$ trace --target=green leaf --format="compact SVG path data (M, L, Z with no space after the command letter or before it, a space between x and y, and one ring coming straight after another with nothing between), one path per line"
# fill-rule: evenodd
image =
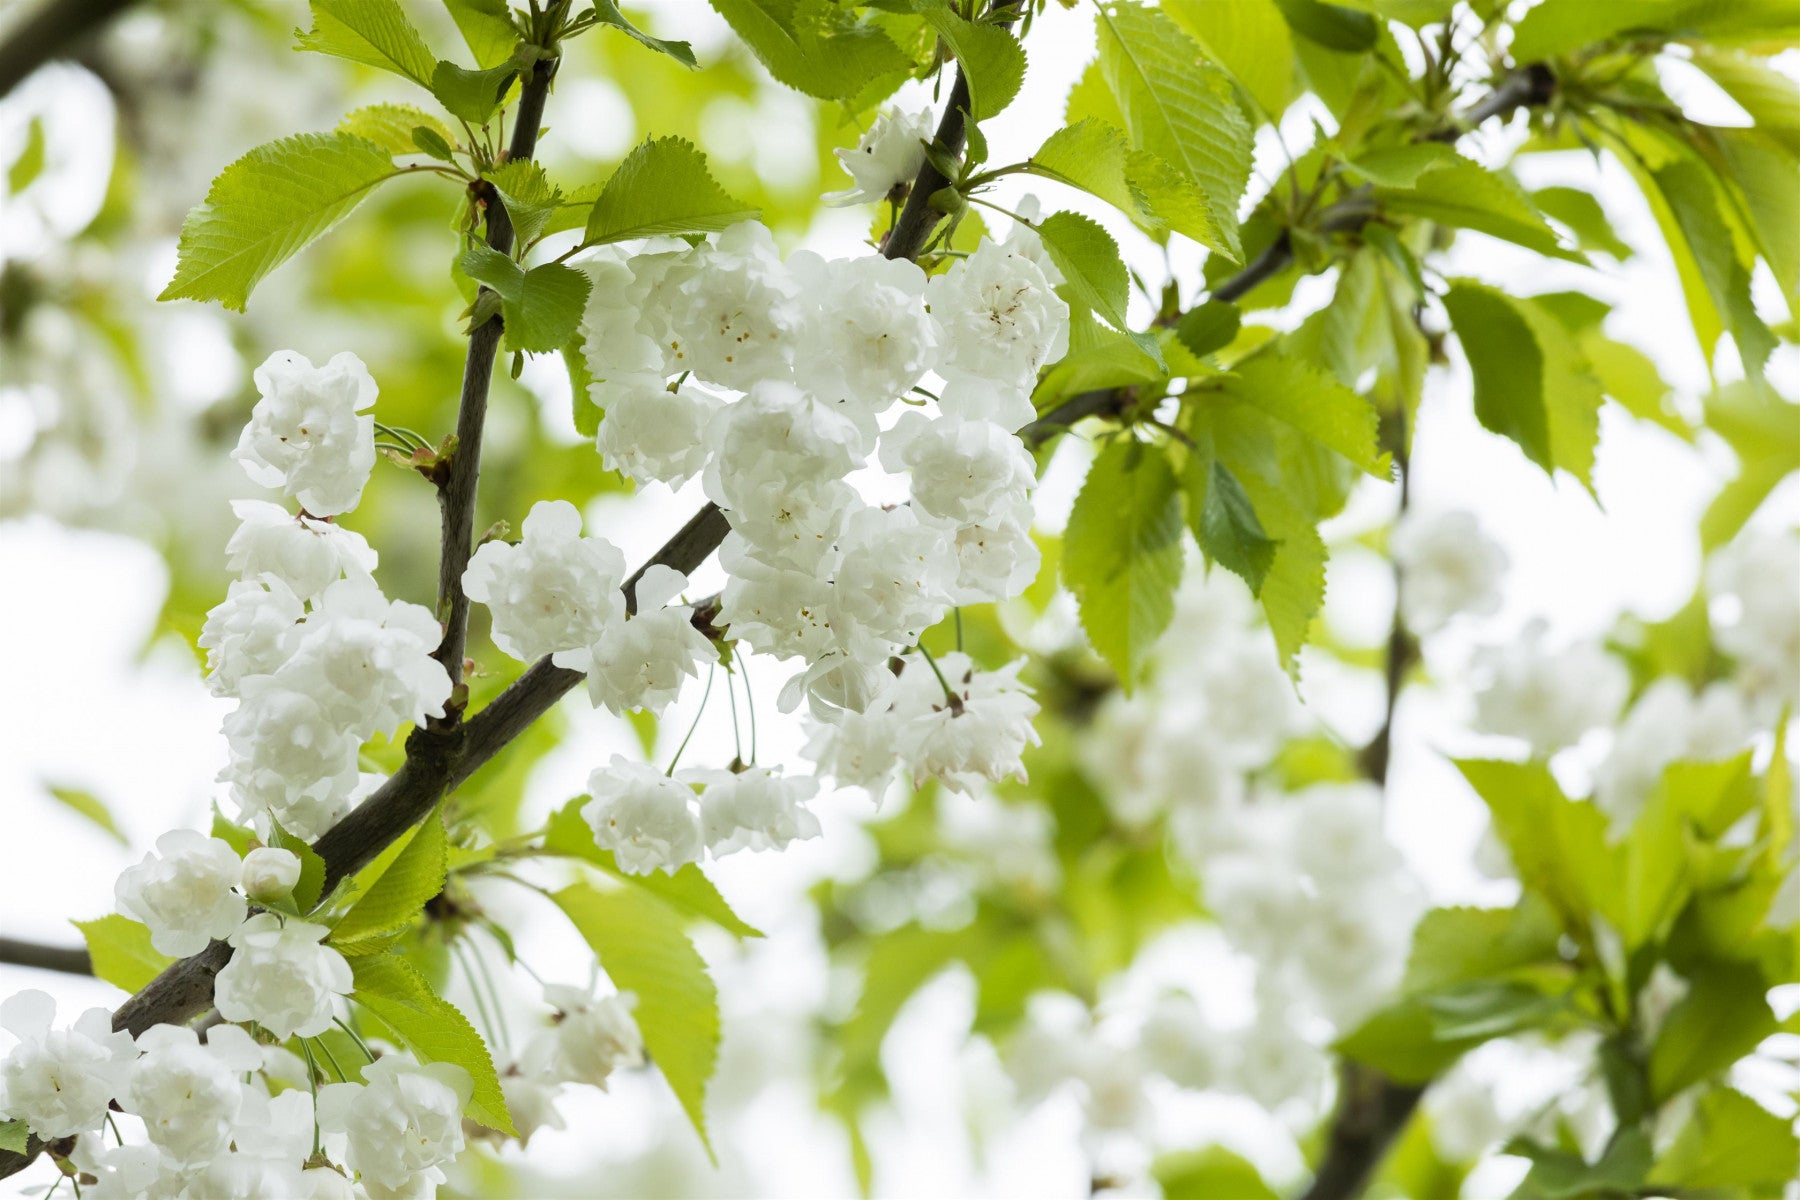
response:
M314 28L309 32L296 31L297 49L321 53L389 71L429 89L436 60L416 28L411 23L398 0L310 0Z
M1746 380L1720 387L1706 402L1707 426L1726 440L1740 461L1738 475L1728 482L1709 505L1701 523L1702 547L1709 551L1729 542L1790 472L1800 471L1800 407Z
M1551 186L1531 192L1532 203L1542 212L1565 227L1575 236L1578 247L1585 251L1600 251L1620 262L1627 261L1633 254L1631 247L1617 236L1608 217L1596 197L1584 189L1562 186Z
M1586 930L1590 914L1599 907L1595 900L1612 886L1611 856L1606 842L1607 817L1592 803L1567 799L1544 762L1517 763L1495 760L1458 760L1455 764L1489 809L1495 832L1509 851L1523 887L1547 900L1569 930Z
M1245 470L1238 473L1267 535L1276 542L1276 550L1258 597L1275 639L1282 664L1292 678L1298 679L1298 656L1305 643L1314 618L1322 608L1325 594L1325 569L1328 553L1315 520L1276 485Z
M148 928L141 923L118 914L112 914L94 920L71 922L82 932L95 976L128 992L138 992L175 960L153 949Z
M433 94L450 113L474 125L484 125L492 119L517 72L517 67L510 62L484 70L469 70L448 61L440 61L435 64L429 86Z
M255 831L229 822L215 806L209 836L226 841L241 858L245 856L259 843Z
M367 953L372 945L384 942L386 936L407 926L419 916L425 904L442 891L448 867L446 835L441 815L435 811L411 833L402 850L334 926L329 940L346 954Z
M1359 155L1343 165L1349 172L1372 183L1392 188L1415 188L1421 176L1435 169L1464 161L1449 147L1435 143L1425 142L1378 148Z
M548 353L558 351L576 336L592 280L580 270L555 262L525 270L509 257L478 243L466 251L459 262L465 274L488 286L501 297L507 349L516 352Z
M499 66L509 61L520 38L512 23L510 9L506 0L444 0L445 6L480 68L489 68Z
M550 183L542 167L533 160L517 160L506 163L488 175L487 180L501 196L514 230L518 244L528 246L539 238L563 201L562 192Z
M1141 334L1115 331L1101 324L1090 312L1078 306L1070 311L1069 347L1063 358L1046 372L1032 395L1040 409L1066 396L1094 390L1137 384L1158 384L1166 378L1166 371L1157 342Z
M1183 314L1176 326L1176 334L1183 346L1198 357L1204 357L1226 347L1236 338L1241 326L1241 312L1235 305L1213 299Z
M1758 970L1740 963L1713 961L1696 964L1689 978L1689 992L1669 1010L1650 1052L1648 1068L1653 1099L1659 1104L1691 1085L1722 1072L1751 1051L1764 1038L1777 1031L1778 1024L1765 996L1769 986Z
M451 146L442 135L430 126L420 125L412 129L412 141L417 150L441 161L454 162L454 152Z
M591 388L594 380L588 366L582 340L579 336L561 348L561 353L569 374L572 397L572 419L577 432L586 439L596 438L603 412L592 396Z
M1253 149L1251 132L1224 73L1204 62L1199 49L1166 14L1129 1L1100 9L1100 64L1135 149L1153 156L1130 170L1153 210L1175 223L1163 209L1172 200L1199 192L1212 226L1212 236L1195 238L1236 262L1244 258L1238 234L1237 205L1247 183ZM1159 162L1167 171L1152 170Z
M1334 1050L1345 1057L1378 1069L1398 1083L1420 1085L1430 1081L1486 1038L1469 1037L1458 1040L1440 1038L1434 1031L1432 1014L1421 998L1404 998L1375 1013L1333 1045Z
M0 1121L0 1150L21 1154L27 1153L29 1138L29 1128L23 1120Z
M686 140L675 137L647 140L631 152L608 180L588 218L583 245L594 245L666 234L716 232L760 214L727 194L710 175L704 155Z
M1505 1145L1505 1153L1530 1157L1533 1166L1515 1194L1533 1200L1586 1200L1590 1198L1638 1195L1653 1153L1648 1137L1641 1129L1626 1127L1609 1142L1599 1160L1589 1165L1580 1155L1558 1149L1548 1149L1519 1138Z
M1705 165L1694 159L1682 159L1654 172L1654 180L1692 258L1694 269L1712 305L1736 343L1747 374L1760 379L1761 370L1777 341L1758 315L1750 294L1750 266L1738 251L1737 244L1721 210L1713 178ZM1703 349L1710 356L1714 347L1703 339Z
M1274 118L1286 109L1295 87L1289 28L1274 0L1235 0L1231 3L1218 3L1214 0L1164 0L1162 7L1200 47L1210 61L1220 66L1240 85L1264 114Z
M1095 650L1112 665L1127 691L1133 686L1143 663L1174 614L1174 593L1182 569L1181 506L1175 476L1163 451L1120 438L1107 447L1095 461L1077 498L1064 536L1063 580L1077 598L1082 624Z
M8 168L7 179L7 193L12 196L20 193L40 175L46 162L46 141L42 119L35 117L28 123L26 143L19 155Z
M1239 1155L1218 1146L1209 1146L1203 1149L1159 1154L1151 1165L1151 1173L1159 1184L1166 1200L1279 1200L1279 1195L1264 1181L1254 1165Z
M1374 48L1379 32L1377 23L1370 14L1319 0L1274 0L1292 30L1315 44L1340 53L1359 54Z
M474 1088L464 1114L476 1122L508 1136L517 1136L488 1047L464 1014L456 1006L441 998L413 965L393 953L350 958L356 988L351 998L386 1027L421 1063L448 1062L461 1066L470 1073Z
M1651 1169L1646 1182L1686 1191L1741 1190L1760 1195L1776 1196L1800 1174L1800 1141L1796 1141L1791 1119L1775 1116L1745 1094L1724 1087L1703 1093L1673 1142Z
M227 167L213 182L205 202L190 212L182 227L176 275L157 299L219 300L226 308L242 311L252 290L267 274L340 221L377 185L396 174L390 154L376 143L347 133L296 135L260 146Z
M1188 497L1187 513L1198 543L1208 559L1242 577L1254 595L1259 595L1278 548L1266 535L1246 490L1236 476L1210 453L1191 453L1183 477Z
M438 118L414 106L401 104L376 104L354 110L343 118L336 128L337 132L353 135L374 143L391 154L412 154L422 150L414 131L427 128L448 146L454 143L455 136L447 125Z
M963 77L969 82L972 118L977 121L987 120L1005 109L1017 95L1025 74L1026 58L1018 39L1005 29L994 24L973 22L953 11L945 0L936 1L921 8L925 18L951 48Z
M1700 45L1691 45L1692 61L1751 116L1758 131L1778 141L1792 154L1800 155L1800 84L1771 66L1766 61L1740 51L1731 51Z
M55 800L108 834L122 845L128 845L128 839L118 826L115 819L104 802L90 792L80 789L46 784L46 789Z
M582 884L561 890L553 897L594 951L604 971L620 991L633 993L638 1001L634 1014L648 1052L670 1085L711 1155L705 1122L705 1094L716 1063L720 1029L716 990L701 958L684 932L681 914L650 892L636 888L618 888L602 891Z
M305 913L316 907L324 897L322 891L326 864L307 842L286 832L278 824L274 824L268 844L294 854L301 861L301 873L291 895L300 912Z
M737 916L697 864L686 864L672 874L658 871L647 875L627 874L618 867L613 852L599 848L580 810L588 798L578 796L551 816L543 841L545 853L575 858L592 864L617 881L644 889L689 918L699 918L713 923L738 938L764 936Z
M623 15L614 0L594 0L594 13L600 23L613 27L650 49L666 55L692 69L698 66L690 45L686 41L665 40L654 37L639 29Z
M1606 337L1596 331L1583 334L1579 340L1581 350L1604 393L1636 418L1656 423L1684 440L1693 441L1694 432L1687 421L1667 403L1672 390L1662 377L1654 361L1636 347Z
M1475 378L1475 412L1485 428L1514 440L1530 459L1551 474L1560 466L1591 488L1601 394L1571 333L1551 315L1528 300L1512 297L1473 280L1454 279L1444 302Z
M1491 909L1460 907L1431 909L1415 927L1403 988L1408 993L1426 992L1485 978L1501 976L1521 967L1559 962L1558 945L1561 931L1552 912L1541 902L1527 895L1514 909Z
M1457 155L1452 157L1420 175L1409 188L1376 187L1374 197L1385 212L1422 218L1447 226L1470 229L1526 247L1539 253L1576 262L1586 262L1581 252L1565 247L1513 178L1490 170Z
M1129 289L1129 277L1116 242L1098 223L1083 215L1067 211L1054 213L1035 227L1051 260L1061 273L1072 296L1121 331L1127 331L1126 312Z
M1139 223L1155 221L1146 216L1127 178L1127 162L1131 147L1122 131L1098 118L1089 117L1059 129L1048 137L1025 165L1030 173L1069 184L1102 199Z
M880 80L904 76L912 71L913 62L884 31L829 0L709 0L713 8L728 22L777 81L816 98L831 101L854 98Z
M1800 185L1800 164L1794 151L1758 130L1718 129L1703 135L1710 141L1716 167L1735 187L1742 206L1740 217L1747 222L1763 259L1768 263L1791 310L1800 306L1800 218L1790 200Z
M1378 449L1378 417L1372 403L1299 358L1264 352L1237 364L1232 374L1223 379L1220 391L1224 398L1250 406L1294 428L1307 437L1341 455L1363 471L1382 480L1391 477L1391 458Z

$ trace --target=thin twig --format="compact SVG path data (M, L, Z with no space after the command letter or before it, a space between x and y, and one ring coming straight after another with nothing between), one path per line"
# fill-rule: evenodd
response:
M73 974L93 975L92 964L86 949L46 945L10 938L0 937L0 964L12 965Z

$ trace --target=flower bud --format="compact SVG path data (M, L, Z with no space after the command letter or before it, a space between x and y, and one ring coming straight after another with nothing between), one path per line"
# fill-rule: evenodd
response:
M261 901L271 901L289 896L297 883L301 872L301 860L289 850L271 847L261 847L251 851L245 856L242 866L242 881L245 893L253 899Z

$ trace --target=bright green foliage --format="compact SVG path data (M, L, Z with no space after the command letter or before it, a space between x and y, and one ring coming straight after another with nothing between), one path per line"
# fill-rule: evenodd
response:
M704 963L683 930L683 917L676 909L644 889L625 887L602 890L578 884L558 892L554 897L596 954L603 969L616 987L637 997L634 1015L648 1052L672 1088L711 1154L705 1123L705 1092L716 1062L720 1028L716 990Z
M1223 381L1220 390L1222 397L1247 405L1289 425L1321 445L1345 457L1358 468L1380 479L1390 476L1391 460L1378 449L1378 417L1371 403L1298 358L1264 353L1239 363Z
M1529 300L1513 297L1472 280L1455 280L1443 300L1475 377L1475 413L1485 427L1516 442L1530 460L1551 473L1561 467L1589 486L1598 436L1599 389L1567 328Z
M454 145L455 135L441 119L411 105L383 103L364 107L347 114L338 124L337 131L366 139L394 155L417 153L420 148L413 132L420 128L428 129L446 144Z
M1449 147L1436 143L1426 142L1380 147L1359 155L1345 163L1345 169L1358 178L1389 188L1412 189L1416 187L1421 176L1433 170L1466 162Z
M1800 1172L1800 1144L1793 1133L1791 1120L1774 1115L1740 1092L1721 1087L1701 1095L1686 1123L1646 1177L1650 1184L1687 1190L1742 1189L1755 1196L1777 1196Z
M1616 1139L1611 1139L1599 1159L1588 1164L1577 1153L1544 1147L1519 1138L1509 1144L1506 1150L1532 1159L1531 1169L1515 1194L1523 1200L1578 1200L1582 1197L1637 1194L1651 1163L1652 1150L1647 1136L1637 1128L1625 1126Z
M1170 0L1161 7L1201 48L1208 60L1223 68L1239 85L1266 117L1283 113L1294 91L1293 68L1289 29L1275 0L1237 0L1229 5L1201 0Z
M1309 41L1327 49L1343 53L1354 54L1370 50L1377 41L1379 26L1370 14L1344 5L1323 0L1275 0L1276 5L1294 32Z
M7 194L17 195L31 184L42 172L46 159L46 143L42 119L35 118L28 124L26 144L7 169Z
M1440 908L1427 912L1415 929L1403 987L1409 993L1426 993L1488 977L1502 976L1533 965L1557 962L1560 929L1553 913L1539 900L1529 894L1510 910L1463 907Z
M356 985L352 998L367 1014L375 1018L422 1063L450 1062L469 1070L474 1088L464 1114L480 1124L510 1136L516 1136L491 1056L483 1039L457 1007L438 996L424 976L411 963L392 953L351 958Z
M517 70L509 63L485 70L469 70L447 61L439 61L433 69L430 86L432 93L450 114L476 125L484 125L490 121L504 98Z
M561 354L570 377L574 427L579 435L590 439L596 436L603 413L590 391L594 380L588 366L582 340L578 337L561 348Z
M301 913L309 912L324 899L323 888L325 865L322 859L307 842L286 832L277 823L267 844L290 851L300 860L301 870L299 878L293 889L291 897Z
M425 904L443 889L447 868L447 843L442 817L435 811L412 833L402 849L335 924L330 941L346 954L367 953L386 944L387 936L416 921Z
M1716 495L1703 516L1700 529L1702 545L1710 551L1730 540L1783 479L1800 468L1800 407L1767 390L1742 382L1721 387L1707 401L1707 424L1729 444L1739 460L1738 474Z
M1125 135L1116 127L1097 117L1087 117L1062 128L1049 136L1026 164L1031 173L1070 184L1104 200L1139 222L1152 221L1141 207L1128 179L1127 164L1131 149Z
M646 33L635 26L620 10L614 0L594 0L594 12L600 23L613 27L646 47L668 56L690 68L698 66L690 45L686 41L660 39Z
M1199 359L1227 347L1237 335L1241 325L1241 314L1235 306L1217 301L1210 301L1183 314L1176 326L1177 336L1184 347Z
M61 786L50 785L46 788L56 801L108 834L120 844L128 844L128 840L105 803L96 796L86 790Z
M711 176L704 155L683 138L649 139L632 151L611 176L595 203L587 221L583 244L593 245L666 234L717 232L739 221L755 218L759 214L727 194Z
M396 174L390 154L377 143L346 133L297 135L259 146L226 168L214 181L205 202L191 211L182 227L176 276L157 299L217 300L228 308L242 311L253 288L269 272L341 221L377 185Z
M1577 246L1584 251L1594 250L1605 253L1622 262L1632 257L1632 248L1620 239L1614 231L1610 220L1596 198L1589 192L1575 187L1553 186L1533 191L1530 196L1533 205L1543 213L1563 225L1575 236Z
M493 289L501 298L507 349L514 351L545 353L558 351L575 336L592 282L583 272L563 264L549 263L527 270L511 259L483 244L475 244L459 260L464 273Z
M501 196L519 245L529 245L538 239L563 202L561 190L550 183L542 167L530 160L514 160L503 165L487 176L487 180Z
M1765 996L1769 986L1758 970L1733 963L1718 961L1695 964L1688 993L1670 1010L1650 1051L1649 1078L1652 1098L1660 1104L1690 1085L1723 1072L1778 1028Z
M1592 803L1568 800L1543 762L1517 763L1494 760L1464 760L1455 764L1489 809L1495 831L1511 853L1521 884L1549 902L1569 929L1585 929L1589 913L1596 909L1608 874L1605 817Z
M660 871L645 875L628 874L619 868L612 852L600 848L580 811L588 798L579 796L552 814L543 839L543 850L548 854L570 857L590 863L615 881L653 893L658 899L687 917L706 920L739 938L763 936L758 930L739 919L698 865L686 864L672 874Z
M912 61L888 35L875 25L858 19L851 10L827 0L709 0L777 81L822 100L847 100L860 95L882 80L896 85L912 68Z
M314 28L309 32L296 31L298 49L321 53L389 71L430 90L437 60L407 16L398 0L310 0Z
M0 1150L22 1154L26 1152L29 1138L29 1128L23 1120L0 1121Z
M1126 310L1129 288L1129 278L1116 242L1100 225L1088 217L1072 212L1058 212L1043 220L1036 228L1047 253L1064 278L1071 297L1091 310L1117 329L1126 330Z
M1205 200L1212 236L1195 238L1235 260L1242 258L1235 210L1248 178L1252 149L1250 127L1232 96L1228 77L1203 62L1199 49L1166 14L1127 1L1101 10L1100 66L1134 148L1156 158L1139 162L1130 169L1152 210L1161 214L1165 203L1196 189Z
M1442 225L1479 231L1551 257L1585 261L1580 252L1566 248L1514 179L1453 155L1450 159L1421 172L1412 184L1401 187L1377 187L1375 197L1385 212L1425 218Z
M1218 1146L1211 1146L1201 1150L1163 1154L1152 1164L1151 1173L1160 1185L1165 1200L1212 1200L1229 1196L1235 1200L1278 1200L1278 1194L1264 1181L1254 1165L1239 1155Z
M1114 331L1104 325L1079 305L1071 309L1069 351L1060 362L1045 373L1034 393L1034 401L1041 409L1063 397L1087 391L1136 384L1157 384L1163 382L1167 374L1156 342L1138 334Z
M1246 491L1233 473L1209 453L1191 453L1181 479L1187 496L1188 519L1200 548L1209 560L1239 575L1258 596L1278 548L1276 543L1267 537Z
M519 39L517 31L513 26L507 0L444 0L445 6L462 35L478 66L485 69L501 65L509 59Z
M128 992L137 992L175 960L153 949L148 928L141 923L118 914L111 914L94 920L73 922L85 939L95 976Z
M1095 650L1113 666L1123 686L1129 690L1150 650L1173 616L1175 591L1182 569L1181 506L1177 482L1166 455L1159 449L1122 438L1108 446L1095 461L1076 500L1064 538L1063 579L1078 599L1082 623Z
M969 21L953 11L945 0L933 0L921 7L926 19L951 49L970 88L971 115L975 121L987 120L1005 109L1016 96L1023 81L1026 67L1025 53L1015 36L996 25Z

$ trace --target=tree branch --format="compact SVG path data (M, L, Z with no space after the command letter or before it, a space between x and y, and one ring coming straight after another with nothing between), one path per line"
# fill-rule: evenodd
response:
M0 96L4 96L44 63L67 55L113 17L131 5L134 0L52 0L15 25L10 35L0 46Z
M470 603L461 582L473 550L473 521L478 490L481 446L494 365L503 331L502 317L496 313L471 332L459 404L455 446L439 486L441 521L438 615L446 629L435 656L456 684L461 683ZM549 91L560 60L554 58L535 64L531 77L523 85L508 153L509 161L532 158ZM504 205L490 187L486 189L487 245L500 254L511 254L515 234ZM434 726L444 728L457 724L462 708L453 704Z
M73 974L92 975L92 965L86 949L46 945L0 936L0 964L5 964Z

